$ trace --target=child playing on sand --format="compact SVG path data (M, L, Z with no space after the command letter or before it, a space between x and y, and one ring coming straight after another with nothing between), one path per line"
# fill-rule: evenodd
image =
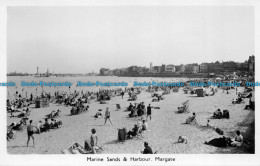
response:
M143 131L148 130L148 125L146 121L144 120L143 119L142 129Z

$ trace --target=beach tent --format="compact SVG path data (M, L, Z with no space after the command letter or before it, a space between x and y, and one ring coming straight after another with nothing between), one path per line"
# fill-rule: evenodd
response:
M197 90L196 88L196 93L198 97L204 97L205 95L204 89L202 88L198 88Z

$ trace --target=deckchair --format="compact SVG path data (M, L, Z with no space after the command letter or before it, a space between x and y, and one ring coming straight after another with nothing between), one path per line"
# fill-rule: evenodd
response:
M121 108L120 104L116 104L116 109L118 112Z
M122 128L124 129L118 129L118 141L123 143L124 142L126 141L127 135L126 128Z
M189 106L189 100L188 100L184 102L182 107L178 107L178 113L189 112L188 110Z
M61 151L63 154L88 154L92 153L92 150L89 150L89 151L85 149L80 145L78 143L74 143L69 149L65 149Z
M137 139L142 139L143 137L142 132L143 134L143 132L142 128L138 127L138 131L137 129L136 133L137 134L133 137Z
M197 116L192 116L194 117L190 117L186 119L186 124L197 124L196 117Z
M15 137L15 131L10 130L9 132L8 130L7 137L8 142L10 139L14 139Z

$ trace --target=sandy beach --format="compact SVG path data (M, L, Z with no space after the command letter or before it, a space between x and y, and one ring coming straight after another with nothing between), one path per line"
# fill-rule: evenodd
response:
M61 128L38 134L34 134L35 140L35 148L30 141L30 147L26 147L27 135L26 130L16 132L16 138L7 142L7 151L11 154L61 154L61 150L68 148L76 142L82 145L86 139L90 138L92 128L97 129L98 142L103 148L102 154L109 154L138 153L142 150L144 141L147 141L153 150L159 153L171 154L175 153L182 154L222 153L248 153L241 147L218 148L204 144L204 142L221 136L213 130L205 127L208 119L211 121L211 125L219 128L223 130L225 136L234 137L235 131L239 129L244 134L248 127L239 125L250 113L250 117L247 123L254 121L254 112L244 109L245 105L249 103L249 98L245 98L244 103L238 104L232 104L231 100L237 96L235 90L229 90L230 94L223 93L221 89L213 96L197 97L197 95L185 94L181 88L176 94L172 92L164 97L166 99L159 102L152 102L151 93L143 91L138 96L137 100L133 102L127 100L129 95L125 95L123 100L120 96L114 97L106 104L99 104L99 102L91 102L89 111L78 115L70 115L71 106L67 107L63 105L51 103L49 107L43 108L34 108L34 105L31 105L31 113L28 119L32 119L34 125L40 120L44 121L43 118L53 110L60 110L61 114L58 120L62 120L63 124ZM143 139L134 139L128 140L124 143L117 143L118 128L126 127L128 130L133 128L140 118L129 118L128 115L130 113L125 111L130 103L139 103L143 101L146 107L149 103L153 106L160 107L160 109L152 109L152 120L148 119L148 131L143 134ZM102 109L104 114L105 107L109 107L111 114L111 120L113 124L108 123L104 126L104 118L95 119L94 116L98 109ZM230 110L230 119L211 119L212 114L217 108ZM180 114L176 113L178 107L186 100L190 100L189 113L184 113ZM197 114L197 121L199 125L195 125L183 124L186 118L192 115L192 111ZM185 135L188 139L188 144L175 143L180 135ZM10 118L8 113L7 122L9 126L13 122L18 122L19 118ZM121 104L121 110L116 111L116 104ZM244 88L240 87L237 90L242 92Z

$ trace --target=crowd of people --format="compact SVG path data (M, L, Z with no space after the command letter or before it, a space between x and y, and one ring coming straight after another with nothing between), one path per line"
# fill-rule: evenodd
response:
M27 147L32 139L34 147L35 141L34 134L49 131L52 129L59 128L63 123L54 118L59 117L61 110L53 111L47 115L44 124L41 120L34 125L33 124L33 120L28 121L28 116L30 111L28 107L35 100L45 98L50 101L53 97L55 99L56 103L63 104L67 106L72 106L71 115L75 115L85 111L82 110L88 110L89 106L85 106L84 104L90 104L92 100L99 101L109 101L113 97L120 96L123 101L125 94L129 94L129 99L133 100L137 100L137 95L141 93L141 88L125 88L125 90L120 89L112 90L103 89L96 92L85 91L87 92L80 91L75 91L71 93L55 91L54 96L51 96L50 93L43 93L39 96L34 96L31 94L29 98L22 98L21 96L17 99L13 101L8 101L7 110L14 112L15 109L20 108L27 107L27 109L22 111L18 116L26 119L17 123L12 123L7 134L7 140L12 139L15 132L23 126L27 126ZM134 127L126 132L126 139L131 139L137 137L141 137L144 132L148 131L148 121L153 124L152 117L152 110L154 107L150 103L147 105L143 102L132 104L132 101L125 110L131 112L128 114L130 118L135 117L137 121L134 125ZM206 141L205 144L215 144L215 142L225 142L226 146L241 146L243 143L243 137L240 131L236 131L236 135L234 139L229 139L226 137L222 137L213 141ZM89 150L93 153L97 153L98 150L102 150L102 147L98 145L98 138L96 129L92 129L90 139L85 141L84 148ZM165 95L176 89L172 87L159 87L155 86L153 87L148 87L147 91L152 93L152 97L157 101L163 100L164 96L153 92L157 92L161 90L165 92L164 95ZM106 109L104 116L100 108L94 118L104 117L104 125L106 125L108 121L112 126L111 113L108 106ZM217 109L213 114L213 118L229 118L229 111ZM197 116L194 111L191 116L186 119L185 124L197 124L196 118ZM153 154L152 148L148 144L148 142L144 142L144 147L143 154ZM185 136L179 136L177 142L187 144L189 139ZM240 103L242 100L242 95L238 92L238 99L235 101ZM206 126L210 128L213 127L208 119ZM189 105L187 104L183 104L183 110ZM78 143L74 148L79 148Z

